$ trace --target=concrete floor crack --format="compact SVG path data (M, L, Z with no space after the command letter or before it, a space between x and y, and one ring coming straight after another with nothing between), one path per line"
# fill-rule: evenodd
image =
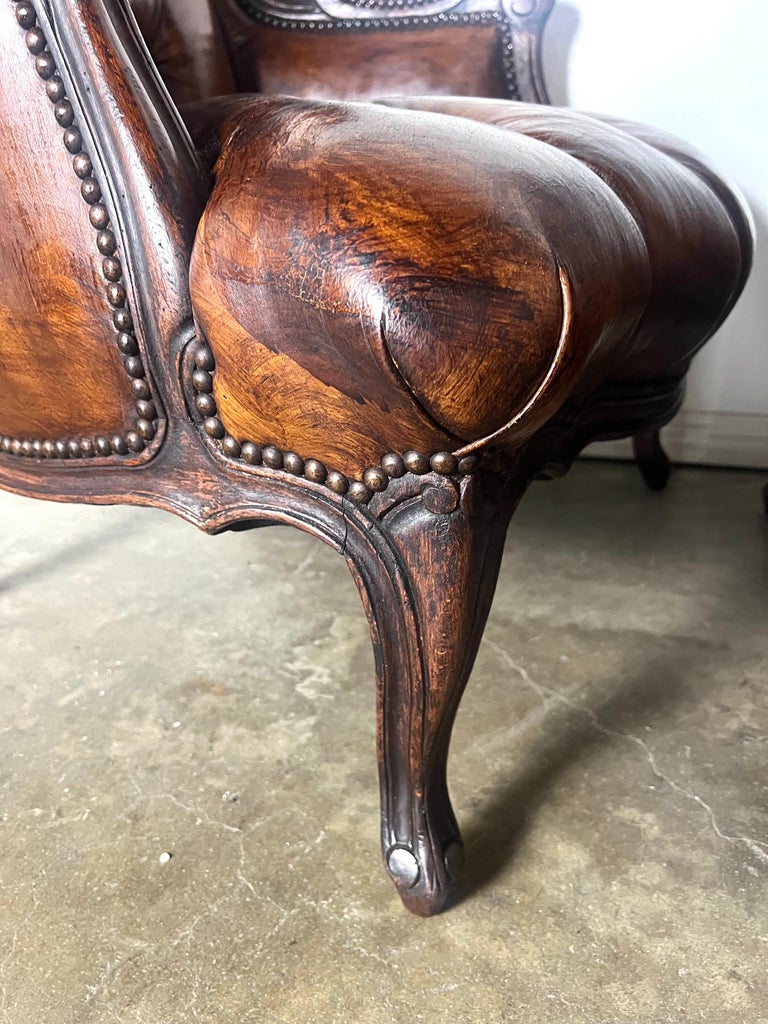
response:
M708 816L712 829L719 838L729 843L743 846L764 866L768 867L768 843L749 836L732 835L722 830L718 822L713 808L700 796L671 778L660 769L655 755L648 745L640 737L608 728L601 721L593 709L585 705L574 702L557 691L535 681L521 665L517 664L503 647L492 641L488 641L490 647L509 669L514 671L537 695L545 703L557 702L588 717L595 729L604 735L625 740L634 744L642 751L655 777L666 784L675 792L698 805Z

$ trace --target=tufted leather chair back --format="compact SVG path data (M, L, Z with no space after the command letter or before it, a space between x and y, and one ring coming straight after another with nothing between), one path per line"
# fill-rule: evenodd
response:
M540 68L540 38L554 0L345 0L132 0L133 8L149 48L174 99L180 104L236 91L292 95L317 98L359 100L388 95L460 95L523 99L530 102L548 102Z

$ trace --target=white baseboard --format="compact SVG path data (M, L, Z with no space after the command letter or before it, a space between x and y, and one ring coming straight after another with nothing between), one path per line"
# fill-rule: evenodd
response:
M715 411L682 410L662 431L662 442L672 462L744 468L768 469L768 415L734 413ZM581 454L591 458L632 459L631 440L600 442L589 445Z

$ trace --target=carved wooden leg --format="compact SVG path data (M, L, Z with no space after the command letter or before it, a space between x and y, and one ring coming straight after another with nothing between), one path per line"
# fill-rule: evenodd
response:
M407 908L424 917L441 911L454 893L462 855L461 837L446 789L446 762L453 721L475 657L494 591L512 502L503 491L496 503L487 498L481 478L468 477L459 483L431 475L420 480L420 489L390 488L387 507L379 515L378 554L383 556L376 567L352 563L364 582L362 589L372 630L378 677L378 747L382 809L382 842L385 864ZM391 505L392 490L401 492Z
M661 444L659 430L637 434L633 438L633 445L635 458L642 477L649 489L656 491L665 490L671 471L671 465L668 457Z

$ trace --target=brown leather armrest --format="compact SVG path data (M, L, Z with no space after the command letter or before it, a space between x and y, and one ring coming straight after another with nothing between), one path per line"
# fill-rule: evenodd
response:
M460 100L402 101L403 105L440 105L440 112L275 98L251 98L225 103L214 186L193 251L191 289L196 318L216 353L216 402L230 434L296 450L355 476L387 451L464 451L501 438L518 445L550 419L570 396L590 389L628 365L644 373L643 352L654 343L652 369L661 376L684 370L681 363L720 318L740 280L742 257L733 225L719 199L686 169L642 144L616 146L623 133L572 114L503 103L487 104L511 118L551 117L556 144L526 132L482 124L484 100L465 111ZM684 267L696 247L708 249L714 269L702 272L703 288L696 289L697 270ZM634 175L656 186L644 199L629 183ZM665 358L660 328L670 329L672 344ZM605 153L607 172L589 155ZM583 142L568 151L568 131Z
M457 448L505 428L526 437L561 405L587 361L629 335L643 311L649 288L647 253L637 224L609 188L577 162L536 141L441 115L390 110L375 106L256 98L242 104L222 127L223 148L216 169L216 183L199 230L193 258L191 284L196 317L216 352L219 407L234 435L265 438L348 470L375 462L385 450Z

